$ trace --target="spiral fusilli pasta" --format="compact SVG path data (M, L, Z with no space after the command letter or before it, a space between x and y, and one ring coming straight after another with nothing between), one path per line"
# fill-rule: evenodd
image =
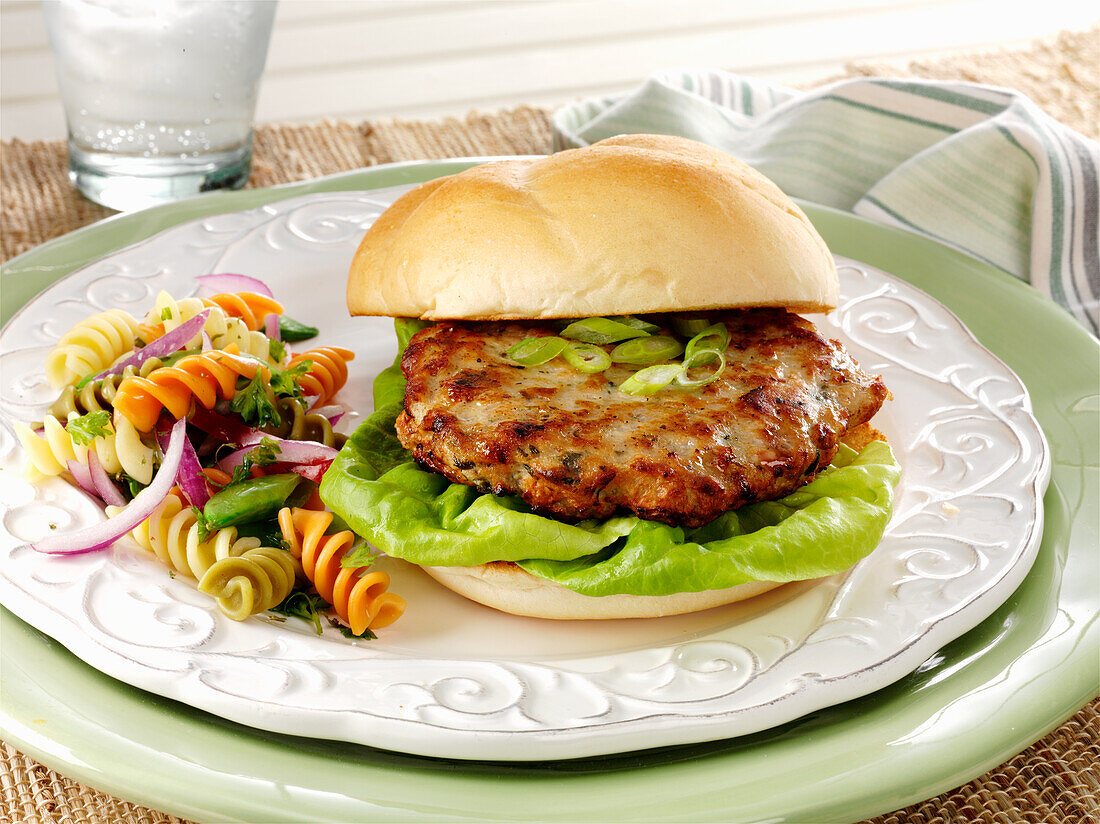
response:
M217 599L219 606L228 617L238 620L277 605L290 593L296 579L299 564L285 550L262 546L257 538L239 538L235 526L214 530L205 540L200 539L198 521L192 510L173 491L131 534L140 546L152 552L171 569L200 581L200 588ZM112 516L120 510L116 507L107 507L107 516Z
M212 597L223 614L236 621L269 609L316 620L322 596L356 635L371 638L370 629L389 625L405 612L405 600L389 591L390 579L386 572L341 568L356 539L349 530L326 536L334 518L319 496L317 480L328 464L311 458L327 451L273 445L306 440L340 448L347 437L334 431L330 418L309 409L328 402L347 382L352 351L335 347L316 348L292 357L273 328L283 312L282 304L265 294L242 292L177 299L164 290L141 320L120 308L101 312L71 327L46 357L46 375L60 392L41 424L14 423L26 457L25 472L32 481L60 475L106 505L108 518L125 515L104 528L118 537L149 511L144 499L177 484L129 534L171 572L193 578L199 591ZM43 553L95 551L108 543L99 533L35 544ZM272 508L287 505L287 492L300 480L288 472L306 476L292 500L300 506L279 513L279 529L288 539L244 537L270 533ZM241 471L217 468L227 448L235 457L245 444L254 444ZM317 333L310 327L290 321L281 324L295 341ZM254 443L257 432L278 436ZM158 424L176 419L170 434Z
M349 625L353 634L361 635L367 630L388 626L401 617L406 607L405 599L388 591L390 580L388 573L377 570L363 573L359 568L343 568L340 563L354 541L354 534L347 530L330 535L324 535L334 518L331 512L286 507L280 510L278 518L281 533L292 555L300 559L305 577L311 581L320 595L333 606L341 620Z
M41 437L23 422L15 422L14 427L27 456L26 472L30 478L58 475L66 469L67 462L74 460L84 465L88 462L87 453L90 448L94 449L99 462L108 473L116 473L122 470L115 450L114 437L96 437L90 445L77 444L57 417L48 414L43 421L43 431ZM77 415L73 413L68 420L74 419Z
M249 330L255 331L264 329L266 317L271 314L280 315L283 311L283 305L272 298L253 292L239 292L235 293L220 293L204 299L209 304L218 305L227 315L241 319Z
M124 420L117 422L117 428L109 430L105 435L95 437L89 445L77 444L56 416L48 414L43 421L43 433L41 437L23 423L15 422L16 432L27 454L28 474L32 477L57 475L66 469L66 463L72 459L87 466L89 449L94 450L99 463L108 474L126 473L142 484L147 484L151 481L156 462L157 450L143 442L133 425ZM70 422L79 416L75 411L66 416Z
M66 386L59 397L50 407L51 414L60 417L66 417L73 412L80 414L113 409L113 399L122 380L133 375L146 376L155 369L163 365L159 358L148 358L138 369L131 366L126 367L121 374L112 375L95 381L90 381L78 389L75 385Z
M253 378L257 370L266 368L256 360L217 350L211 350L182 358L172 366L158 368L145 377L131 376L120 383L113 399L116 416L128 419L139 431L147 432L153 429L162 409L166 409L177 420L187 415L193 399L210 410L218 399L231 399L236 393L237 377Z
M298 565L294 558L281 548L258 546L240 555L218 559L207 569L198 584L199 590L215 598L222 612L232 620L242 620L248 616L277 606L291 593L297 579Z
M61 337L57 345L46 355L45 372L50 384L59 388L76 382L88 375L97 373L107 368L121 356L133 349L139 321L122 309L112 309L91 316L76 324Z
M273 363L280 362L273 355L270 339L261 331L267 314L280 314L283 308L277 301L255 293L224 293L208 298L190 297L177 300L163 290L158 295L156 302L139 328L140 337L147 343L175 328L206 309L210 310L203 327L210 338L212 348L224 349L232 344L237 346L239 352ZM199 346L201 335L197 336L187 343L187 349Z
M307 360L311 362L307 372L299 378L299 384L306 395L317 396L316 405L323 405L329 402L339 389L343 387L348 377L347 362L354 359L354 353L347 349L336 347L324 347L309 350L291 357L288 366L291 368Z

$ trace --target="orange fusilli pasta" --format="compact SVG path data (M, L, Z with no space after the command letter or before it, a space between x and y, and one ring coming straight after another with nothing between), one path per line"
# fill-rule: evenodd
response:
M323 405L329 402L336 393L346 383L348 376L347 362L354 358L354 353L347 349L336 347L323 347L309 350L292 356L288 364L291 368L307 360L311 362L308 371L298 380L304 394L318 396L317 405Z
M254 292L219 293L203 300L208 305L215 305L220 307L227 315L241 319L250 331L257 331L264 329L266 316L270 314L280 315L283 311L283 305L272 298Z
M136 375L123 379L112 401L116 414L127 418L139 431L147 432L153 429L162 409L166 409L176 419L187 416L193 399L210 410L218 399L231 399L236 393L237 377L253 378L257 370L267 368L257 361L220 350L211 350L182 358L173 366L156 369L144 377Z
M341 567L341 561L354 541L354 534L347 530L330 535L324 534L334 519L331 512L286 507L279 512L278 521L284 540L293 556L300 559L305 576L313 583L321 597L332 604L341 620L348 624L355 635L361 635L367 630L388 626L401 617L406 607L405 599L388 591L390 580L388 573L377 570L364 573L359 569Z
M214 296L173 301L167 298L161 299L171 315L171 325L166 324L155 307L138 327L139 336L147 343L163 335L166 331L204 308L218 308L227 316L240 319L249 331L263 330L267 314L283 314L283 305L272 298L254 292L218 293Z

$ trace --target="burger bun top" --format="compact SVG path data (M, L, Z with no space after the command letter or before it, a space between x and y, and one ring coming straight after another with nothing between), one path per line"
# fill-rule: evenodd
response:
M347 290L348 308L353 315L480 320L564 318L640 313L778 307L801 313L829 311L838 300L837 272L831 254L805 214L772 182L741 161L704 144L675 136L625 135L541 158L492 162L421 184L400 197L370 228L352 260Z

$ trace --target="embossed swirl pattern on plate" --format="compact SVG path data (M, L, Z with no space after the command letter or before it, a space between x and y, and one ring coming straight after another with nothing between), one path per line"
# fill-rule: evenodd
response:
M577 629L504 617L423 588L439 615L366 644L257 616L239 624L225 620L191 582L175 577L128 541L105 553L63 558L38 555L25 544L52 528L74 528L103 515L80 491L57 479L32 487L19 474L20 450L6 422L33 419L52 398L40 372L43 354L70 325L91 312L119 306L139 314L162 287L179 297L195 291L194 276L218 270L259 274L303 319L323 318L326 342L359 349L347 390L349 402L363 413L370 407L370 377L393 354L392 336L385 327L342 316L345 267L363 231L405 187L374 192L313 195L183 224L72 274L36 298L0 333L0 502L0 600L17 615L58 639L90 664L124 681L261 729L347 740L416 753L465 758L529 759L583 756L751 733L878 688L908 673L936 648L977 624L1010 595L1034 560L1042 527L1041 497L1049 473L1047 451L1022 384L939 303L891 276L856 262L840 261L842 304L820 324L871 371L881 371L895 398L878 417L905 470L888 535L873 555L842 576L780 589L753 601L682 619L581 630L594 646L577 647ZM502 632L524 632L524 654L501 653L491 640ZM425 587L412 570L397 569L394 584Z

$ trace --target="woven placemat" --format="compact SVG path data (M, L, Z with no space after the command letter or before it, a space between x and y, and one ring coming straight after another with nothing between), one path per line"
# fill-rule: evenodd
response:
M304 125L265 125L256 129L254 169L248 186L264 187L392 161L449 157L547 153L550 149L549 109L522 107L501 112L434 121L377 120L369 123L327 122ZM1013 822L1100 822L1100 700L1092 702L1059 728L1000 767L963 786L928 801L873 819L876 824L943 824L960 821L1006 824ZM1020 89L1060 121L1095 139L1100 139L1100 28L1065 34L1030 48L912 63L908 66L849 65L844 76L909 76L936 79L960 79ZM15 141L0 143L0 259L5 260L60 235L114 213L77 195L67 181L64 143ZM0 743L0 823L55 824L187 824L181 819L115 799L46 768L6 744Z

